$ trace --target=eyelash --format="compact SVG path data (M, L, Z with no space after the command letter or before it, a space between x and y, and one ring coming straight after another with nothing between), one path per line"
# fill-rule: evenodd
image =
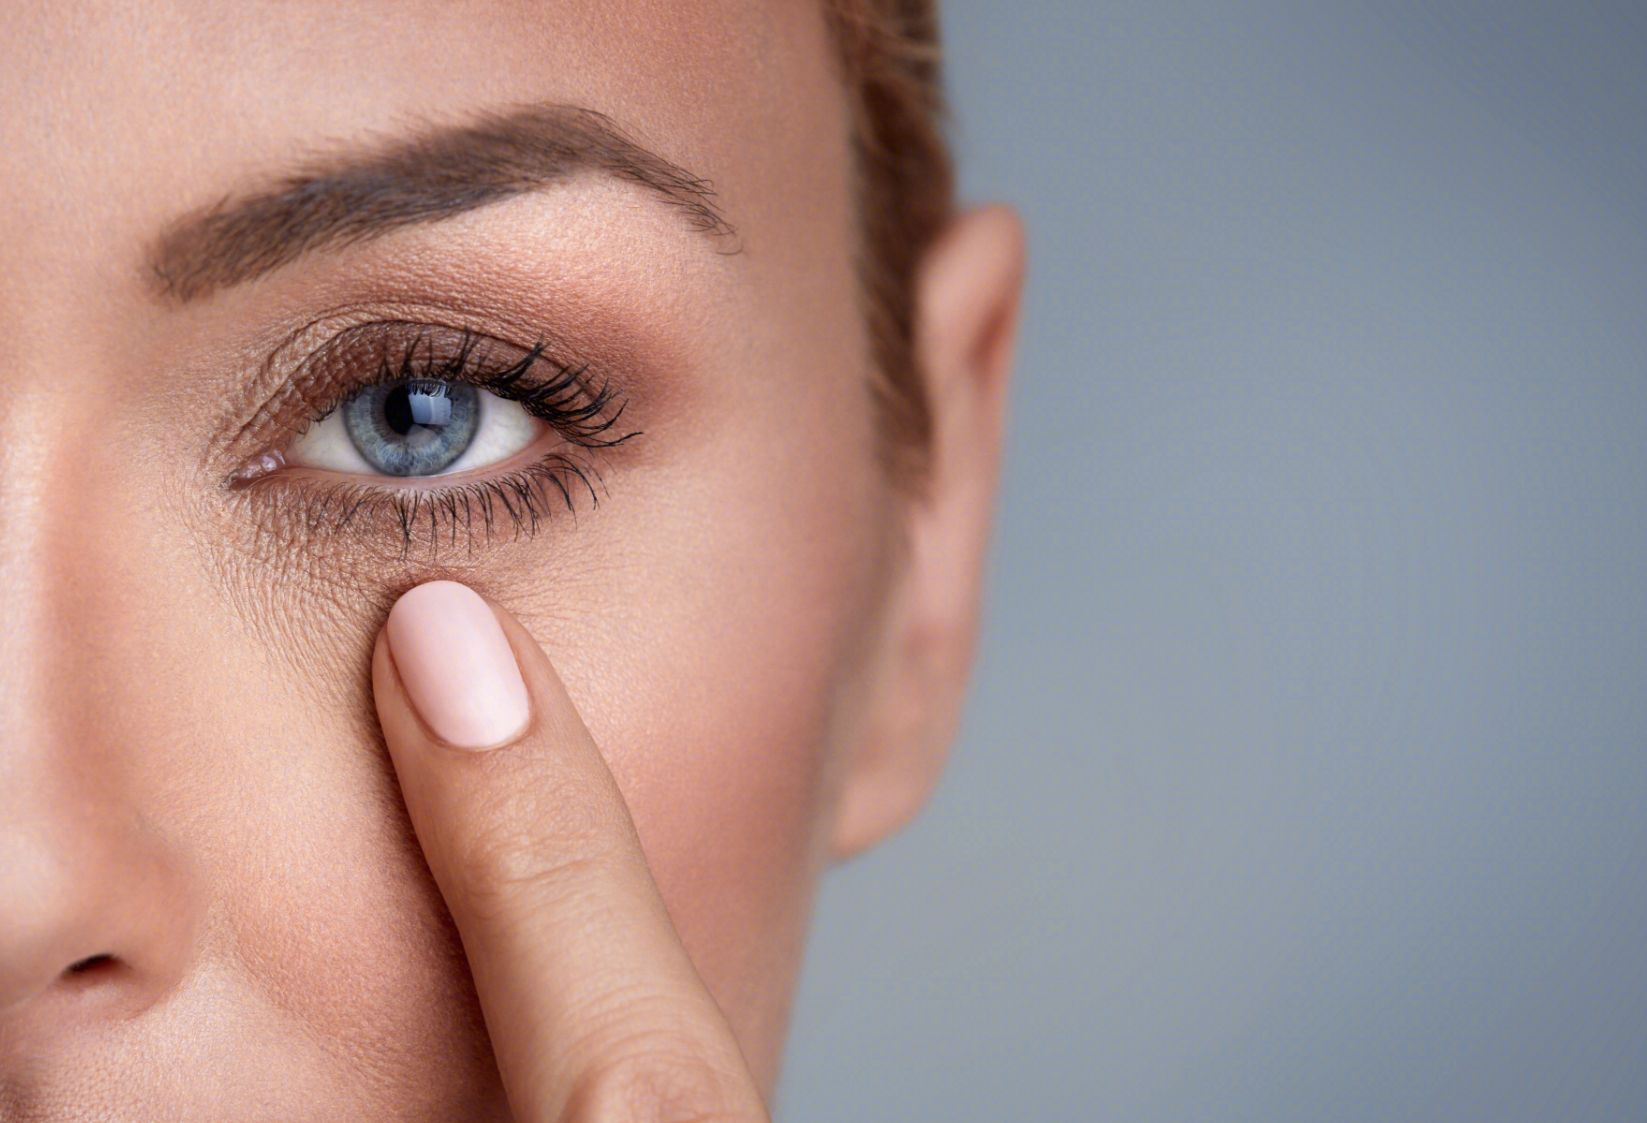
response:
M330 517L334 533L360 522L383 518L401 537L401 559L408 556L421 527L426 526L432 555L444 537L455 546L462 531L468 551L473 552L477 533L488 543L494 539L501 509L515 540L533 537L557 507L575 513L575 493L581 488L597 506L604 483L592 453L608 450L641 435L641 430L618 431L627 402L608 378L592 389L587 366L566 364L547 356L545 342L534 343L518 360L498 367L488 359L490 340L466 328L456 330L456 348L448 357L438 357L430 331L418 331L395 358L389 346L382 349L374 376L354 380L309 422L318 424L352 395L377 383L416 378L466 382L515 403L557 432L567 444L524 466L492 477L444 486L397 488L350 480L322 483L303 481L306 531L315 534ZM533 377L537 368L548 368L547 376Z
M385 354L375 377L350 392L378 383L418 378L468 382L518 404L533 415L547 422L570 441L584 448L610 448L638 434L631 432L615 438L606 436L618 423L625 405L608 379L591 394L587 381L588 365L573 366L557 362L545 356L546 344L539 340L515 363L489 372L484 356L477 357L477 351L487 340L469 329L459 330L457 352L448 359L435 359L432 343L424 336L414 337L404 349L396 369ZM548 379L534 384L528 376L537 365L546 365L553 371ZM349 396L345 393L318 420L322 418ZM427 344L423 358L418 357L419 344Z

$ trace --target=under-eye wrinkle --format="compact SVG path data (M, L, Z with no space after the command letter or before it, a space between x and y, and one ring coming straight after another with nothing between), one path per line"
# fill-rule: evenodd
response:
M257 454L223 481L230 493L256 504L259 522L278 521L287 544L345 533L396 540L402 560L423 545L433 560L444 547L472 554L479 545L533 537L557 511L575 513L580 501L596 507L605 491L600 456L641 434L620 425L626 400L609 377L592 377L589 366L553 360L544 341L522 349L465 328L453 329L395 321L355 326L321 347L296 381L324 389L296 392L320 399L310 406L303 433L339 410L364 465L381 475L348 474L305 467L289 458L290 446ZM517 405L545 426L539 440L504 462L446 476L438 473L458 461L475 426L477 395L483 393Z

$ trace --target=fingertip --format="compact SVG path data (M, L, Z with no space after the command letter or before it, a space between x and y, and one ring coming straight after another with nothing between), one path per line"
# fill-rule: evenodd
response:
M449 747L473 751L496 748L516 740L530 724L531 710L529 694L511 642L491 605L478 593L457 581L439 580L418 585L402 594L391 609L374 651L374 686L382 675L392 674L410 706L434 740Z

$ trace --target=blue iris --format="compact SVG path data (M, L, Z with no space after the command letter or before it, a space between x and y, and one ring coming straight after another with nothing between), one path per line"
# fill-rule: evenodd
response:
M347 434L364 459L376 470L395 477L437 474L455 461L470 445L478 424L478 391L471 384L434 379L405 379L370 386L351 396L342 406Z

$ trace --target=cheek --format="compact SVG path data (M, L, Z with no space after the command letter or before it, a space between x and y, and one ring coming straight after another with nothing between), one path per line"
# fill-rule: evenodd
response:
M629 491L614 499L599 579L582 583L587 600L574 618L535 626L625 793L660 888L691 955L737 1030L756 1072L774 1073L814 886L826 855L829 761L845 718L839 711L840 687L856 662L870 621L879 570L873 471L818 470L829 457L826 434L810 445L791 431L786 444L721 460L700 448L690 476L678 475L656 496Z

